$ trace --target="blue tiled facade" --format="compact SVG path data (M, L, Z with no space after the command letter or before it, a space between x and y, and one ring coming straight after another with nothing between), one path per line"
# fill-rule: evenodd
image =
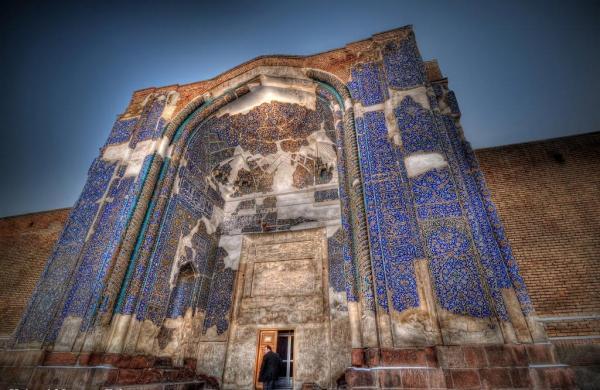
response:
M255 157L287 151L293 159L293 187L308 193L316 208L339 203L340 219L327 238L329 288L352 302L362 302L365 309L397 314L421 306L415 261L427 260L437 307L458 315L509 320L503 289L514 288L525 315L533 311L528 294L475 158L457 125L460 112L454 94L444 85L429 82L412 33L402 38L379 42L377 55L366 56L351 67L347 86L351 99L343 100L331 86L317 85L315 108L273 101L238 115L210 115L196 120L214 101L205 102L173 131L171 155L147 154L139 169L131 170L131 161L95 159L90 169L87 183L50 258L16 335L17 343L53 342L67 317L82 319L79 331L91 331L99 315L126 314L141 322L148 320L159 328L166 318L182 317L189 310L204 314L201 332L225 335L229 328L237 271L219 239L228 235L292 230L300 224L316 223L309 217L280 218L276 213L277 196L263 196L260 203L249 195L273 192L273 171L248 158L226 198L219 189L227 183L233 167L228 164L241 149ZM101 152L126 145L133 150L142 142L162 139L169 123L163 118L167 97L153 96L137 117L117 120ZM320 157L298 159L300 149L308 146L307 138L323 129L333 145L337 172ZM352 185L347 170L351 161L359 161L365 221L351 214ZM361 272L357 259L355 237L358 223L362 223L367 234L369 272ZM407 168L408 159L434 154L443 163L416 173ZM232 198L240 200L236 209L212 227L215 217ZM116 265L126 239L134 243L126 264ZM147 208L137 231L130 232L140 202ZM358 151L349 154L344 135L355 132ZM107 291L113 274L123 275L115 291ZM348 103L356 109L356 117L348 119ZM337 173L338 187L330 184Z

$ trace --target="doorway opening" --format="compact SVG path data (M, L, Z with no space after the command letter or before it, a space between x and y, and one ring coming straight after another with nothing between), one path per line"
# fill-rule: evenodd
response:
M263 384L257 380L262 362L264 348L268 345L271 346L272 350L278 354L282 362L279 372L279 377L275 384L274 389L293 389L294 363L294 330L260 330L259 343L257 353L257 362L255 376L256 389L263 389Z
M279 378L276 383L276 388L281 389L291 389L293 386L293 359L294 333L292 329L288 331L279 331L277 337L277 346L276 351L282 360L282 365Z

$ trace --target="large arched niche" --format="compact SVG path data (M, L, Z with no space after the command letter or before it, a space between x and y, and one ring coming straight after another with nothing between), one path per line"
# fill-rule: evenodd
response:
M222 376L231 324L238 267L244 238L261 233L292 231L322 232L325 241L324 272L326 279L323 301L327 308L327 341L333 362L331 370L314 379L327 385L349 365L351 330L350 312L356 312L355 274L350 245L351 207L346 195L348 182L344 148L344 103L342 95L329 85L309 77L297 69L272 68L250 71L233 87L234 81L225 84L192 103L178 115L165 130L163 152L165 157L151 195L146 197L149 203L146 219L141 227L134 255L134 271L128 272L117 308L118 314L136 319L130 324L122 351L170 356L180 360L186 357L196 357L203 372L218 377ZM310 75L327 76L308 71Z

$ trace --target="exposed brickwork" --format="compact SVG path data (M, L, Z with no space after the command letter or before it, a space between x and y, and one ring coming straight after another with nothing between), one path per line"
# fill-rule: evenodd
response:
M600 132L571 137L478 150L477 154L493 199L496 204L537 313L541 316L561 316L600 313ZM576 335L590 332L582 330L597 328L593 321L578 321L570 332L553 324L548 326L550 335Z
M4 336L13 332L40 276L47 258L52 250L71 209L60 209L51 211L4 218L0 219L0 281L0 336Z

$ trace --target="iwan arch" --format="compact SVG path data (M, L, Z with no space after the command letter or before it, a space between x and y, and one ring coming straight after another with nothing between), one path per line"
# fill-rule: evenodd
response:
M154 383L203 383L224 388L254 388L259 345L278 342L287 354L287 376L292 386L409 387L410 377L429 387L453 387L465 378L461 370L472 372L482 381L484 369L522 370L510 384L542 378L544 369L528 350L549 350L543 328L537 324L528 295L472 151L460 129L457 103L435 63L421 60L411 28L406 26L332 51L308 57L272 56L255 59L208 81L137 91L125 113L120 116L90 169L87 184L73 210L16 333L12 353L39 356L39 367L31 381L92 387ZM482 359L454 367L450 357L467 348Z

